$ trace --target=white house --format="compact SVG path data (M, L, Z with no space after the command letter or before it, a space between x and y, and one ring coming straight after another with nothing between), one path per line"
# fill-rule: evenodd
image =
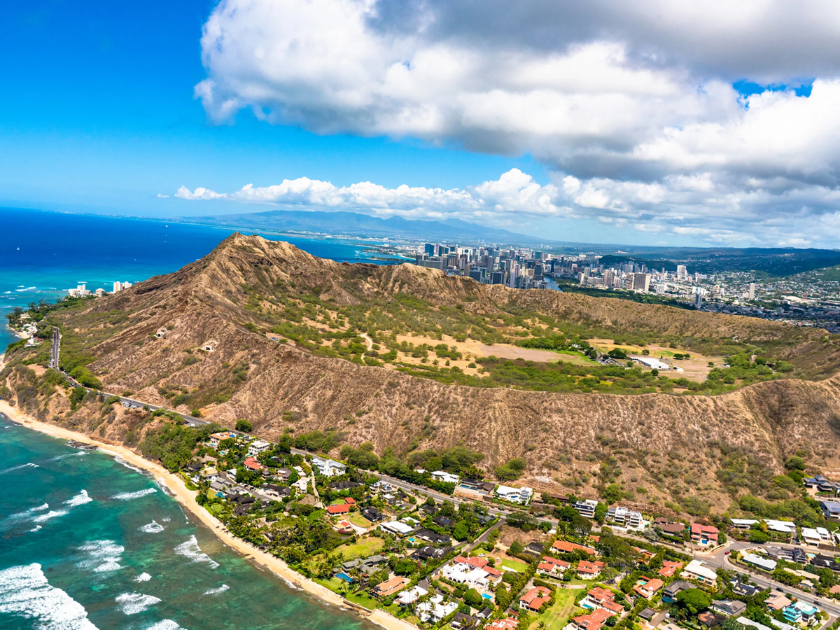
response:
M397 521L390 521L379 525L380 529L402 537L411 533L415 530L407 524Z
M437 623L449 615L457 610L458 606L454 601L443 605L443 595L436 595L428 601L417 605L416 612L422 621L428 623Z
M746 563L757 567L763 570L770 572L774 571L777 565L777 562L754 554L744 554L742 557L742 561Z
M770 530L773 531L782 533L793 534L796 532L796 527L795 523L787 521L782 521L770 519L765 519L765 522Z
M638 512L622 506L615 506L609 508L607 515L607 519L612 521L629 529L642 529L644 524L642 514Z
M444 567L442 572L444 577L461 584L466 584L472 587L486 589L488 585L487 577L488 573L480 569L472 567L466 564L456 564L454 565L448 565Z
M428 591L418 586L412 588L401 592L397 597L398 603L403 606L412 604L420 598L428 594Z
M459 481L459 477L456 475L448 473L444 471L435 471L431 473L432 478L440 482L457 484Z
M253 457L257 456L258 454L266 451L270 449L272 445L268 442L263 440L256 440L251 443L248 450L247 455Z
M338 476L344 474L346 470L346 465L336 461L315 456L312 460L311 464L321 475L327 477Z
M707 567L705 563L699 560L693 560L682 570L682 577L696 580L704 584L716 584L717 580L717 575L715 571Z
M515 503L526 504L531 500L533 493L533 489L528 487L517 488L501 485L497 487L495 492L498 497L504 500Z

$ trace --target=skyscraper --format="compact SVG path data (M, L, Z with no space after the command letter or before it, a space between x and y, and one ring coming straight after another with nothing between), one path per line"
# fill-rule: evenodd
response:
M749 291L748 296L749 294L749 300L754 300L755 298L755 283L750 283L749 287Z

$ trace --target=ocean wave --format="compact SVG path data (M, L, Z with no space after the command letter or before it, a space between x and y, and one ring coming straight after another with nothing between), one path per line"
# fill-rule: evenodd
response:
M69 505L67 506L73 507L85 504L94 501L88 495L87 491L83 489L79 494L64 502L64 505Z
M201 562L210 564L212 568L216 568L220 565L201 550L194 535L189 538L190 539L174 548L175 553L188 558L197 563Z
M159 598L149 595L138 593L124 593L114 598L120 606L122 612L127 615L137 614L143 612L152 606L160 602Z
M145 630L185 630L177 623L172 620L167 619L156 623L151 626L146 627Z
M142 526L138 529L145 533L159 533L164 531L164 527L154 520L150 523Z
M52 458L47 461L59 461L71 457L83 456L87 454L83 451L75 451L77 452L63 454Z
M19 470L27 468L38 468L39 466L34 463L30 462L25 464L24 464L6 469L7 470L0 471L0 475L15 471L15 470Z
M53 518L65 515L68 513L66 510L58 510L54 511L52 510L44 514L34 518L33 521L37 523L44 522Z
M134 582L145 582L150 580L151 576L147 573L143 572L135 578Z
M45 510L49 508L49 504L47 503L42 504L42 505L28 509L25 513L29 513L41 511Z
M13 567L0 571L0 613L19 615L24 618L37 620L37 627L46 630L98 630L87 618L87 613L84 607L62 590L49 585L48 581L39 564Z
M16 289L17 292L22 292L35 290L38 288L34 286L33 287L21 288Z
M143 490L132 492L121 493L113 496L112 499L124 501L131 500L152 494L157 492L157 488L148 488Z
M123 567L119 564L121 556L124 551L124 547L110 540L99 540L97 541L90 541L79 547L79 550L85 553L88 557L76 565L81 568L91 570L98 573L116 571Z
M171 521L171 518L169 517L165 517L161 519L162 521L163 522L167 523Z
M156 483L160 488L167 496L174 497L175 495L171 489L167 486L165 481L161 478L157 478Z
M28 531L31 532L36 532L43 528L42 527L41 525L37 525L36 527Z
M136 467L129 463L117 454L114 458L116 462L134 471L144 475L148 477L148 472L140 468Z
M203 595L214 595L222 593L229 590L229 585L224 584L219 587L206 590Z

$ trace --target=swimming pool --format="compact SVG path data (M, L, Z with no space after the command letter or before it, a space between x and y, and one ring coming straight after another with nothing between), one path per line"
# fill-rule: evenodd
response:
M489 600L493 600L493 596L487 593L483 593L482 596L482 598Z
M339 573L335 576L349 583L353 583L353 578L343 572Z

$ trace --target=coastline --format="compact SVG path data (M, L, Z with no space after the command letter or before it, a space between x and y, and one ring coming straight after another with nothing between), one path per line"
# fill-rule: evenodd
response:
M296 572L282 560L254 547L232 535L221 522L211 515L196 502L194 493L187 489L183 479L126 447L103 442L81 433L39 421L13 407L6 400L0 400L0 412L13 421L27 428L56 438L86 442L96 445L101 451L122 459L129 464L152 474L163 482L171 492L174 499L226 544L241 554L266 568L289 583L323 602L354 612L360 616L389 630L417 630L416 626L399 619L380 609L369 611L347 601L339 595Z

